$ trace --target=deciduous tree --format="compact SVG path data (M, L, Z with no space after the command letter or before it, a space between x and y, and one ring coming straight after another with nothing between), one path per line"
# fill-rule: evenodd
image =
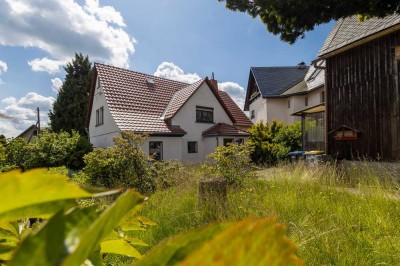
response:
M400 2L396 0L306 0L217 0L220 2L225 2L227 8L235 11L246 12L253 17L260 17L261 21L266 25L268 31L276 35L280 35L281 40L293 44L299 37L304 38L305 32L313 30L316 25L327 23L332 20L348 17L354 15L359 15L360 21L369 17L383 17L395 13L400 14Z

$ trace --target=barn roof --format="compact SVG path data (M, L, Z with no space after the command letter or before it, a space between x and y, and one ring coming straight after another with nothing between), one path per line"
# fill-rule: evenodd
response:
M366 20L362 22L358 22L357 15L342 19L339 19L336 23L334 27L328 36L324 44L320 50L317 56L321 57L341 48L379 33L383 32L388 29L400 25L400 15L396 14L381 18L371 18Z

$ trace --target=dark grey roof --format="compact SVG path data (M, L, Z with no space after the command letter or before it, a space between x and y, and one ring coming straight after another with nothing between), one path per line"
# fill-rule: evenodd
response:
M263 97L274 97L279 96L286 91L303 80L308 70L308 67L304 68L300 68L297 66L293 67L251 67L251 71L254 77Z
M382 18L371 18L366 20L362 22L358 22L357 16L354 16L343 19L338 20L326 40L323 46L320 50L318 54L320 57L326 54L346 46L350 44L375 34L392 27L400 24L400 15L395 14Z

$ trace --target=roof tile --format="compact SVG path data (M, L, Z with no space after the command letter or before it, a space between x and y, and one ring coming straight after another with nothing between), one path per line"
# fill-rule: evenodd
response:
M304 68L300 68L297 66L292 67L252 67L251 70L263 97L270 97L279 96L287 90L299 83L303 80L308 70L308 67Z

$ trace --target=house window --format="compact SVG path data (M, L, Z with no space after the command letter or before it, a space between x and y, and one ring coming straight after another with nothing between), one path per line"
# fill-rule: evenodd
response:
M324 103L325 101L325 93L323 90L320 95L321 96L320 99L321 103Z
M197 141L189 141L188 144L188 153L198 153L198 145Z
M305 100L305 106L308 106L308 97L306 95Z
M163 159L163 143L160 141L150 141L149 144L149 155L153 157L153 159L159 161Z
M228 146L229 144L233 143L234 140L231 138L224 138L223 140L223 144L224 146Z
M244 144L244 139L242 138L240 138L236 140L236 143L239 145Z
M289 109L290 107L290 99L289 98L287 105Z
M251 110L251 116L250 114L251 119L254 119L255 117L255 110Z
M104 122L104 109L105 108L101 107L100 108L96 110L96 126L102 125Z
M213 108L203 107L196 106L196 122L211 123L213 123Z

